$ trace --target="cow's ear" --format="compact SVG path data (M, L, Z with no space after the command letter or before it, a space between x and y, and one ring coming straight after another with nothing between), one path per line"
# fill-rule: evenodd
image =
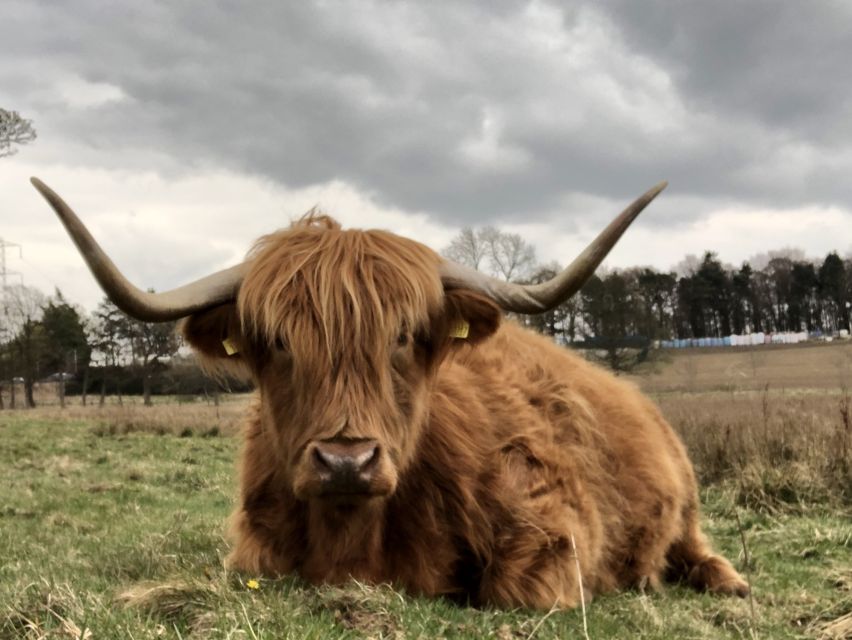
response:
M444 320L446 335L455 344L475 344L490 336L498 329L502 316L502 310L491 298L468 289L450 289L445 292L445 307Z
M227 303L192 315L182 320L179 329L184 338L196 352L203 369L215 375L223 375L245 380L249 375L247 358L249 346L242 334L235 303Z

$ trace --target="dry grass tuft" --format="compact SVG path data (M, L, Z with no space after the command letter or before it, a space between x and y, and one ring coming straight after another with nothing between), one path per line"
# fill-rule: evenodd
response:
M209 585L177 581L173 582L141 583L133 586L116 595L115 601L127 608L138 609L157 619L161 619L173 624L184 623L192 636L205 637L212 630L216 622L215 606L218 595Z
M817 629L820 640L847 640L852 637L852 611L832 621L819 625Z
M661 409L683 438L702 484L722 483L733 491L735 504L767 513L798 512L816 505L845 508L852 505L852 436L848 421L849 395L841 392L776 392L766 388L759 392L741 392L667 395L657 399Z
M197 609L206 609L213 592L209 587L185 582L159 582L155 583L141 583L133 586L123 591L116 596L115 601L126 607L142 609L166 618L171 618L189 611Z
M811 630L815 632L820 640L847 640L852 638L852 596L852 569L845 567L829 574L828 579L832 586L843 596L831 606L818 615L810 626Z
M42 639L47 638L72 638L76 640L86 640L92 637L92 631L84 626L80 626L86 617L86 607L68 584L54 585L44 581L28 585L20 592L16 601L4 606L0 611L0 638Z

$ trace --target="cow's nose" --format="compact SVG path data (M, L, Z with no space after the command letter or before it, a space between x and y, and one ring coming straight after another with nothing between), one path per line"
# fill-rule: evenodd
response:
M370 484L379 459L379 447L377 441L370 439L349 440L345 439L333 439L315 442L313 454L316 469L325 486L324 491L328 493L361 493L369 491Z

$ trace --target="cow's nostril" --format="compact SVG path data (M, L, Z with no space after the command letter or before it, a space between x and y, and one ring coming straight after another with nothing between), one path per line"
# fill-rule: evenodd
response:
M333 462L330 456L329 456L320 449L320 447L315 447L313 450L313 456L315 460L319 465L321 467L329 470L333 470L332 466Z
M356 464L357 468L361 473L375 466L378 459L378 445L374 445L360 454L356 457Z

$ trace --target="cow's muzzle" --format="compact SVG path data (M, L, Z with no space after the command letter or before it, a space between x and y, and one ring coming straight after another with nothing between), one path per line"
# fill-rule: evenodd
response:
M308 452L318 486L320 496L338 497L366 495L374 494L374 482L380 465L381 451L377 441L370 439L347 439L335 438L329 440L315 441Z

